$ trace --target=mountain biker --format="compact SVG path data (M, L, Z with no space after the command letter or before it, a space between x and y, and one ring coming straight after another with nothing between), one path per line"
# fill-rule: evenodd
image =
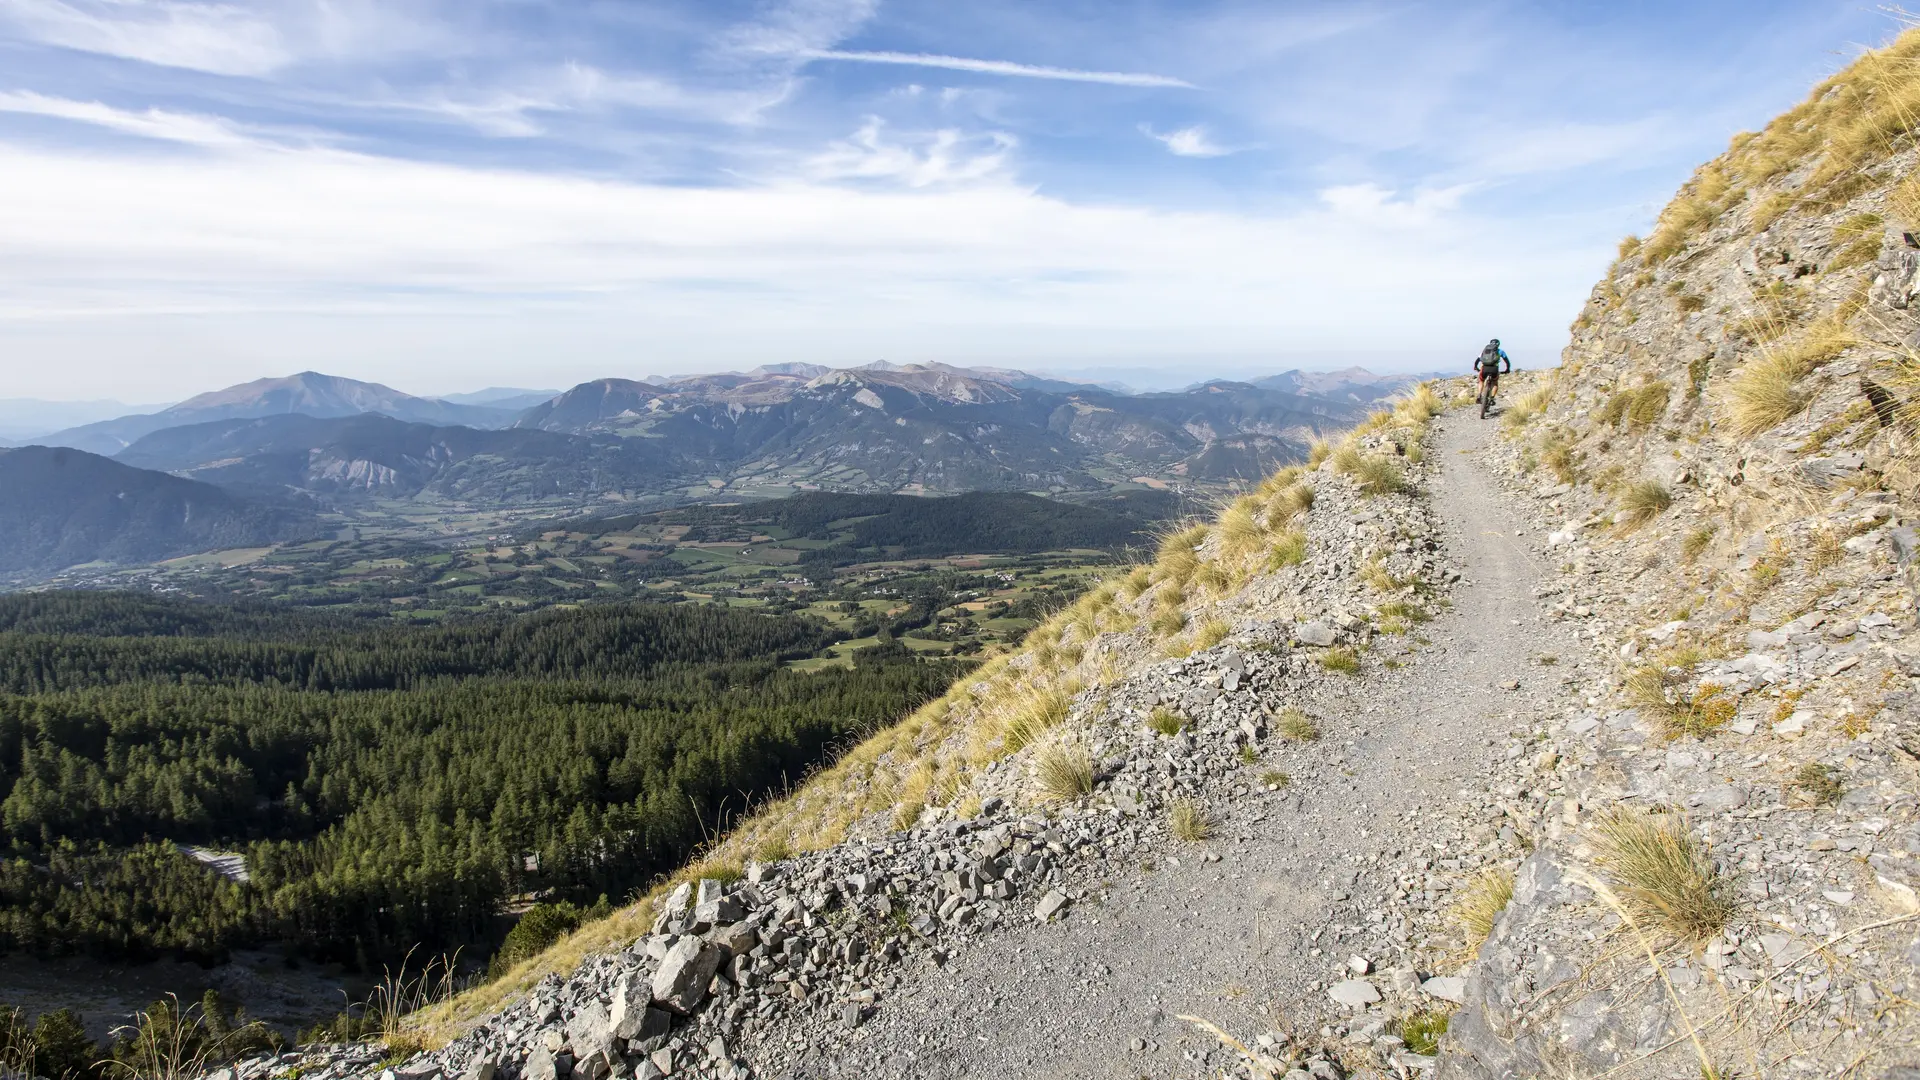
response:
M1495 338L1490 340L1473 363L1473 369L1478 375L1478 384L1479 390L1476 400L1486 400L1494 393L1503 364L1506 372L1511 372L1511 360L1501 346L1499 339Z

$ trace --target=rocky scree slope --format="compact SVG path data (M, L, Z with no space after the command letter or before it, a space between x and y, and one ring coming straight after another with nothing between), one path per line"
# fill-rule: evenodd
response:
M1431 471L1421 440L1438 403L1425 392L1376 417L1339 448L1321 447L1312 470L1286 470L1207 525L1169 536L1158 562L1108 584L1037 630L1023 652L994 662L909 719L862 745L787 801L760 811L676 884L491 987L423 1018L455 1038L401 1071L455 1075L925 1075L927 1069L1000 1075L1104 1075L1134 1059L1179 1075L1209 1075L1240 1057L1172 1013L1190 1007L1260 1036L1257 1067L1338 1075L1355 1068L1431 1068L1398 1034L1406 1021L1462 995L1440 963L1451 890L1474 872L1517 860L1540 763L1521 741L1498 747L1475 712L1447 704L1447 725L1420 713L1433 677L1457 681L1458 665L1423 659L1418 626L1441 608L1458 571L1444 554L1423 488ZM1063 1058L1043 1016L1003 1017L1027 1043L996 1058L936 992L951 978L983 978L1001 994L1006 951L1051 930L1126 932L1130 922L1229 947L1146 1009L1082 1016L1085 1051ZM1475 788L1458 802L1417 789L1360 742L1380 691L1397 685L1399 726L1379 733L1387 748L1463 728L1472 738L1421 745L1417 764ZM1199 889L1229 903L1242 870L1270 873L1251 927L1233 933L1188 917ZM1160 956L1070 940L1064 959L1107 994L1125 991L1113 969L1160 963ZM356 1060L315 1047L302 1074L351 1075ZM1457 698L1483 708L1495 685L1461 683ZM945 1016L946 1030L897 1033L920 1015Z
M1910 32L1822 84L1805 103L1699 170L1644 242L1631 238L1577 321L1559 373L1510 387L1503 471L1512 493L1528 501L1558 575L1540 593L1612 670L1608 688L1554 725L1572 760L1564 796L1554 801L1508 905L1471 970L1445 1073L1462 1076L1920 1075L1920 696L1920 642L1915 641L1915 421L1920 418L1920 322L1915 307L1920 197L1913 132L1920 98L1920 33Z

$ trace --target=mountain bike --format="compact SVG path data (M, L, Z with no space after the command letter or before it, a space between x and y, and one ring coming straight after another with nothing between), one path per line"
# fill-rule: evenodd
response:
M1496 394L1498 380L1497 376L1483 381L1476 400L1480 407L1480 419L1487 418L1494 403Z

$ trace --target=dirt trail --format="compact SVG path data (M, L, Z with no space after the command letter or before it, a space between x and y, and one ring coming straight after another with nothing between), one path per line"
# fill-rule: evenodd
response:
M1527 726L1536 707L1561 693L1556 669L1533 663L1537 655L1575 650L1571 634L1548 619L1530 593L1539 569L1516 518L1471 454L1494 436L1494 426L1462 411L1440 419L1428 447L1441 466L1429 492L1448 552L1464 572L1448 610L1421 629L1428 646L1381 644L1371 653L1364 676L1338 682L1321 698L1298 702L1321 722L1324 739L1276 752L1272 763L1292 775L1292 787L1224 808L1216 839L1154 853L1111 885L1103 903L1084 902L1059 924L1030 924L986 939L947 966L916 969L857 1034L855 1055L795 1060L775 1076L1064 1078L1202 1076L1229 1059L1176 1015L1206 1016L1244 1038L1278 1027L1296 1030L1342 1012L1324 993L1350 955L1364 955L1381 971L1411 961L1390 928L1370 925L1368 913L1397 888L1388 856L1436 835L1441 821L1483 821L1494 801L1481 780L1511 729ZM1416 837L1395 819L1413 810L1428 814Z

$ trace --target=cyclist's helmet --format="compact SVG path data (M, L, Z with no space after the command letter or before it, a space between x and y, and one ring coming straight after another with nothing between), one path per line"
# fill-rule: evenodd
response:
M1500 345L1499 339L1495 338L1490 340L1490 344L1496 346Z

